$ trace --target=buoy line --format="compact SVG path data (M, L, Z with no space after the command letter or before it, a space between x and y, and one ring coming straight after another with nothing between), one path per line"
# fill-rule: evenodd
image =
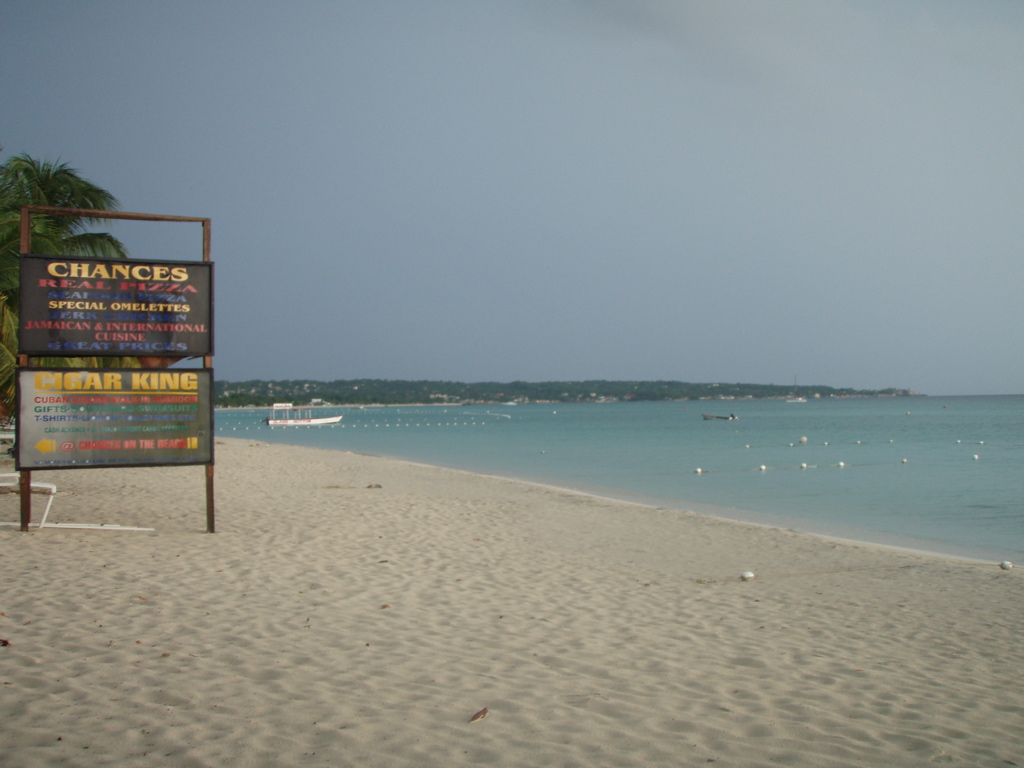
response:
M860 468L889 466L888 462L874 462L852 465L846 462L841 461L834 464L822 464L824 465L802 463L795 466L776 466L760 465L756 467L749 467L733 469L711 469L700 467L694 468L693 473L700 475L714 473L741 472L760 472L794 470L821 469L835 468L842 469L854 467ZM904 465L909 464L909 459L903 457L899 462Z

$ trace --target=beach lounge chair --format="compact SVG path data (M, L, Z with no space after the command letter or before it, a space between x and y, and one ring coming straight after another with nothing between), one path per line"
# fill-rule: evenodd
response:
M40 482L32 480L31 485L31 492L36 493L43 493L48 496L46 505L43 514L38 523L31 523L30 525L40 528L44 527L57 490L56 485L51 483ZM0 489L5 488L19 488L20 484L20 473L6 473L0 475ZM20 522L11 523L3 521L0 525L20 525Z
M38 523L30 523L31 527L41 528L45 527L102 530L138 531L153 531L153 528L99 523L73 523L67 522L51 523L47 525L46 521L57 490L56 484L40 482L33 480L31 484L31 492L46 494L48 498L43 514ZM7 489L13 489L17 493L20 489L20 473L0 474L0 493ZM0 522L0 526L20 526L21 522Z

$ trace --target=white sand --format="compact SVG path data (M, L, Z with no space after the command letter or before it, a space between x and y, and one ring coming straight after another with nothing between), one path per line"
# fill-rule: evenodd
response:
M219 439L217 447L217 534L206 535L203 467L37 472L33 478L59 485L50 520L152 526L155 533L0 528L0 567L3 573L0 662L0 766L351 766L388 768L473 765L520 766L821 766L1024 765L1024 570L912 553L595 498L528 484L340 452ZM18 520L18 496L0 495L0 520ZM486 718L467 722L486 706Z

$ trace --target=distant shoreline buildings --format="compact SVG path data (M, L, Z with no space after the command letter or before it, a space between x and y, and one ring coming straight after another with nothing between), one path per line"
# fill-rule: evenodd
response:
M281 401L322 405L434 405L557 403L586 402L597 403L706 400L778 399L814 399L852 397L907 397L921 394L908 389L865 390L820 386L726 383L692 383L676 381L648 381L498 382L463 383L450 381L359 379L327 382L308 380L253 380L241 382L216 381L214 385L215 404L220 407L266 407Z

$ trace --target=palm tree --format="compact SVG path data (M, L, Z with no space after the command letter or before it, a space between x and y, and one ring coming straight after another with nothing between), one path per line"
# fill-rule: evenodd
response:
M24 154L10 158L0 166L0 252L18 254L20 209L23 204L101 210L117 210L120 204L112 194L89 181L65 163L35 159ZM87 228L101 220L74 216L56 216L34 215L32 222L32 252L45 255L74 255L98 258L125 258L128 254L122 243L108 233L88 232Z
M20 208L25 205L55 206L78 209L117 210L118 202L113 195L81 176L78 171L59 161L38 160L24 154L11 157L0 166L0 418L12 415L14 406L18 347L20 228ZM92 232L87 229L101 220L78 216L32 215L30 252L43 255L71 255L99 258L124 258L128 256L125 246L109 233ZM96 358L41 358L39 364L51 366L86 367L100 365ZM102 367L139 367L136 360L122 358L104 358Z

